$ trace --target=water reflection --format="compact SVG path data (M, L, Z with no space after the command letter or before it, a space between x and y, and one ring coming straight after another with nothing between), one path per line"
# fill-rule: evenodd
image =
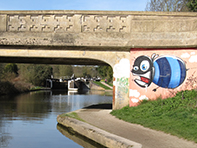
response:
M57 124L57 128L62 135L63 135L74 141L76 143L77 143L85 148L105 148L105 147L85 137L77 133L70 128L65 127L59 124Z
M72 91L67 93L67 95L63 95L60 91L53 92L52 98L50 98L50 101L52 106L53 112L67 112L79 109L83 107L85 107L93 104L104 103L111 103L112 98L110 97L106 97L109 99L106 99L105 92L106 91L102 91L103 95L102 97L101 92L101 91L90 92L83 94L83 95L76 92L72 92Z
M107 95L105 92L85 92L85 94L81 93L61 91L38 91L36 92L27 93L15 96L1 96L0 99L0 147L10 148L21 147L19 148L34 147L38 148L45 147L49 148L56 147L67 147L71 145L74 147L82 147L71 141L67 139L59 133L56 128L56 118L58 114L60 114L72 111L95 104L106 103L112 103L112 97Z
M9 133L7 128L1 128L1 127L5 126L3 124L5 123L2 122L2 118L0 117L0 147L7 147L9 143L9 142L12 138L11 134Z
M2 116L8 120L41 120L42 118L47 116L49 111L51 110L51 106L46 94L44 93L39 93L35 92L33 93L28 93L16 96L4 96L4 97L0 99L0 106L1 116Z

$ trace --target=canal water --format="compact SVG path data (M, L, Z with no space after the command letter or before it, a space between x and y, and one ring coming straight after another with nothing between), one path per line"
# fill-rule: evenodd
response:
M57 120L56 122L57 115L68 112L76 110L95 104L104 104L112 102L112 98L111 94L109 95L102 91L98 92L76 93L61 91L37 91L13 96L1 96L0 99L0 148L41 148L45 147L50 148L59 148L66 147L79 148L84 146L80 145L80 142L76 142L76 139L81 139L76 137L72 140L73 133L65 130L61 126L57 125Z

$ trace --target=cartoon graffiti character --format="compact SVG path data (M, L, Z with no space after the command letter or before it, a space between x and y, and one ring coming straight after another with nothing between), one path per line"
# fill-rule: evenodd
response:
M141 56L137 58L134 63L132 71L133 75L136 75L140 77L140 79L136 79L134 80L139 86L144 87L148 87L151 83L153 78L154 70L153 63L151 58L147 56Z
M186 77L186 68L185 64L180 58L173 56L162 56L158 57L158 55L154 54L153 53L152 58L145 56L145 55L137 57L137 58L134 62L133 68L131 72L132 72L134 76L138 76L140 78L138 79L134 79L135 83L139 85L141 87L147 88L152 82L159 86L159 87L172 89L177 87L181 85L185 79Z

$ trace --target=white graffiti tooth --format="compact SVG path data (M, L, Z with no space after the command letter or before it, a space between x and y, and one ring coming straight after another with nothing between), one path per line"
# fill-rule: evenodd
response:
M146 83L140 80L136 79L135 78L136 83L143 86L148 85Z
M146 83L142 81L141 82L141 77L143 77L149 79L150 79L150 72L147 72L147 73L139 75L138 74L134 74L134 76L138 76L138 78L134 79L136 82L144 86L145 86Z

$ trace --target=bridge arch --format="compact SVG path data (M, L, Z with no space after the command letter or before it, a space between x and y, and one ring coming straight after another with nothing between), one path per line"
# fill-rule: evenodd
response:
M113 91L113 109L123 108L122 107L128 104L129 92L129 76L130 70L129 72L130 66L130 53L125 51L126 52L114 51L104 51L86 50L82 51L76 50L66 50L58 49L58 47L49 47L51 48L43 47L39 47L32 48L30 49L26 47L11 46L8 48L3 46L1 47L0 48L0 62L19 63L24 63L47 64L60 64L83 65L108 65L112 67L113 71L113 86L114 84Z

